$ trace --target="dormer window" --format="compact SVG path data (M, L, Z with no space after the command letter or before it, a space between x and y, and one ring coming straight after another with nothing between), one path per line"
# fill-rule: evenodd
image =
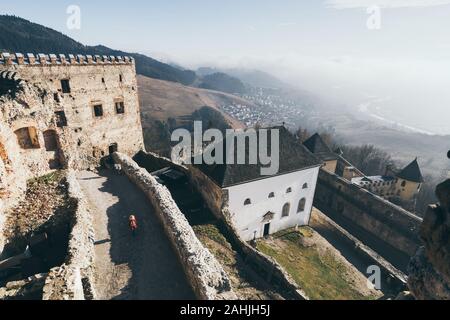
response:
M286 192L287 194L292 193L292 188L288 188Z
M303 190L308 189L308 183L305 183L302 188Z
M276 193L272 192L270 193L268 198L271 199L271 198L275 198L275 194Z
M251 205L252 203L250 198L249 198L245 200L244 205L245 206Z

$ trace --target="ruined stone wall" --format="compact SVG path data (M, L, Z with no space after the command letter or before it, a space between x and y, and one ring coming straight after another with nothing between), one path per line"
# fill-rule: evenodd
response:
M388 292L392 294L396 294L406 288L407 278L405 274L398 270L390 263L343 228L324 214L318 210L313 210L313 214L311 216L311 227L323 235L321 231L326 227L326 233L331 233L333 237L339 239L355 250L351 253L358 257L364 263L366 268L370 266L377 266L380 268L382 279L382 289L384 293ZM367 269L362 272L366 272Z
M332 214L344 217L353 224L364 230L372 236L404 253L410 257L414 255L420 243L418 234L420 225L422 220L413 214L337 176L321 170L319 177L315 201L315 206L323 212L327 214Z
M126 57L98 57L84 56L70 57L50 55L29 56L0 54L0 205L5 210L13 206L19 201L25 190L27 180L44 175L53 169L64 168L80 170L98 166L101 159L112 151L118 151L132 156L144 148L137 89L137 84L134 60ZM101 106L101 115L95 113L95 107ZM0 250L2 241L0 236Z
M189 177L191 184L195 187L196 191L200 193L206 204L211 211L219 220L223 220L222 210L227 206L228 202L228 192L225 190L223 190L216 184L206 175L203 172L192 165L188 167L189 169Z
M189 223L174 201L168 189L157 182L155 178L148 173L146 169L140 167L129 157L119 153L114 153L114 160L121 165L124 172L146 195L149 199L162 223L167 234L176 252L185 271L187 278L196 294L199 299L208 300L236 299L236 295L232 292L230 281L224 270L215 258L201 243L198 239Z
M420 233L424 246L421 247L410 263L408 284L411 291L415 298L421 300L450 300L450 180L448 180L437 187L436 194L441 204L429 207L422 225Z
M78 300L95 299L95 293L93 287L93 275L92 271L94 260L94 233L92 217L88 210L88 206L75 175L74 171L69 171L67 175L67 183L69 187L69 193L70 201L74 203L76 208L72 230L70 235L67 260L64 265L53 269L48 273L43 292L43 300Z
M139 166L146 169L149 173L157 171L166 168L175 168L181 172L188 174L188 168L182 165L175 164L169 158L162 157L157 154L149 152L143 150L134 155L133 159Z

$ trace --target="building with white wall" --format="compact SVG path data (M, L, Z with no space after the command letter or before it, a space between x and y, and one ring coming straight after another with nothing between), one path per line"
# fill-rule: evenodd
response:
M282 230L298 226L307 225L310 219L319 171L323 163L304 147L301 142L284 127L277 128L280 134L279 163L279 170L277 174L269 176L261 176L261 163L253 165L225 164L205 165L193 165L191 178L204 197L209 206L216 215L222 217L224 209L228 210L230 216L227 217L243 240L248 241L270 235Z

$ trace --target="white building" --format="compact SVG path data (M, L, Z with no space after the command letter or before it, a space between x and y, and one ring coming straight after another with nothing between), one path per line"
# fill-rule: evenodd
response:
M202 192L211 209L221 216L223 208L228 208L231 215L231 221L244 242L270 235L286 229L309 224L318 177L319 171L323 163L310 152L285 128L275 128L280 130L280 168L278 174L271 176L261 176L261 165L240 165L236 164L210 165L196 165L193 170L197 186Z

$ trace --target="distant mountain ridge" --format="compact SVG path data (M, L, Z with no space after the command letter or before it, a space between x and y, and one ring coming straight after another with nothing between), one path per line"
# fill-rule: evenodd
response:
M181 83L187 85L193 84L197 77L196 73L193 71L179 69L158 61L142 54L126 52L109 48L105 46L86 46L76 41L60 32L15 16L4 15L0 15L0 48L11 52L34 53L90 54L107 55L127 55L135 57L137 73L157 79Z
M219 73L224 73L230 76L237 78L245 84L254 87L264 88L271 89L285 89L289 87L289 85L272 75L268 73L258 70L250 69L230 68L226 69L206 67L202 67L197 69L197 74L204 77L212 74Z

